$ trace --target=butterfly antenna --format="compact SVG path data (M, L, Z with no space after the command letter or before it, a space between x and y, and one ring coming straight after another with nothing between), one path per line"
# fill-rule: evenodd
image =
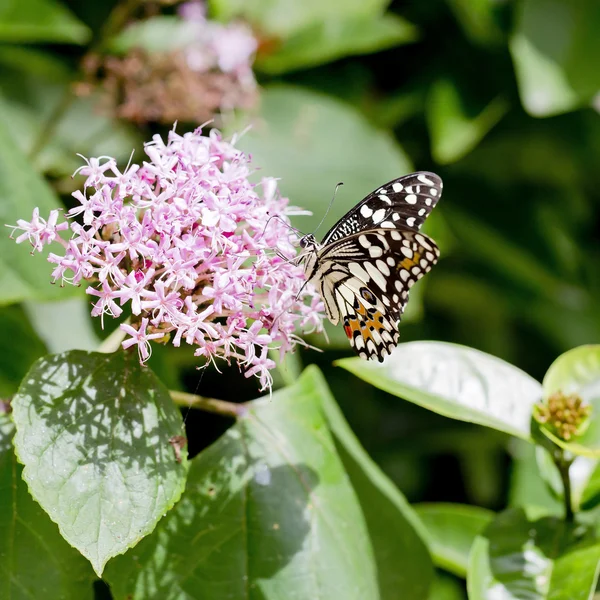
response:
M280 221L283 225L299 234L300 236L305 235L301 231L292 226L284 220L278 215L271 215L268 219L263 230L260 235L255 239L260 240L264 235L268 226L272 219L276 219Z
M321 226L325 220L332 206L336 196L339 187L343 185L343 182L339 182L336 186L332 198L324 215L318 225L312 233L315 234L316 232Z

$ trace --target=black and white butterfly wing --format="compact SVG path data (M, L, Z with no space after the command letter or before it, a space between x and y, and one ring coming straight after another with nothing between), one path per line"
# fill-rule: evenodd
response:
M323 239L322 244L327 245L364 230L379 228L397 229L398 228L418 230L440 198L442 193L443 186L441 178L432 172L416 172L391 181L373 192L367 196L332 227Z
M411 229L376 228L353 234L320 249L317 260L318 270L315 274L315 281L330 320L335 324L341 320L350 343L360 357L367 359L377 358L380 362L393 350L399 339L398 325L408 299L409 289L437 262L439 251L434 241L425 235Z

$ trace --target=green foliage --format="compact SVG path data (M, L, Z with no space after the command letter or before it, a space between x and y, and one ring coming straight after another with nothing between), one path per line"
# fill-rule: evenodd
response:
M583 531L555 517L543 517L537 520L529 518L523 510L511 509L499 515L476 540L470 556L468 579L469 599L476 600L487 598L492 594L498 594L507 600L527 598L537 599L582 600L589 598L596 588L600 555L600 543L591 531Z
M247 405L247 412L215 443L192 461L186 492L181 501L148 537L133 550L109 563L106 576L117 598L191 598L205 596L214 599L234 597L283 598L291 588L298 598L328 597L361 598L394 598L400 584L414 599L425 598L432 573L426 550L402 513L411 513L404 500L368 459L346 426L317 369L310 369L292 386ZM326 398L328 420L335 419L332 438L320 404ZM394 535L382 536L383 518Z
M600 8L595 0L575 0L571 2L554 2L550 0L526 0L518 10L517 23L510 45L524 107L534 116L548 116L558 114L589 103L600 87L600 75L589 58L600 55L600 42L596 32L600 22Z
M60 206L59 199L43 178L36 172L23 154L15 146L0 118L0 223L5 224L15 224L18 219L30 219L34 208L39 207L41 215L47 215L49 211ZM0 306L26 299L46 300L59 298L63 291L48 285L50 278L45 256L39 255L34 257L30 256L31 249L26 241L18 247L6 233L0 237Z
M120 353L112 355L72 351L64 354L46 356L37 361L27 375L12 402L14 420L17 428L14 444L19 460L25 466L23 476L32 495L58 525L64 538L85 556L100 576L107 560L134 545L154 528L159 518L177 502L184 488L187 463L185 455L178 464L169 439L181 433L182 423L178 412L170 401L167 391L148 369L141 369L136 356Z
M338 181L345 183L336 196L335 215L328 215L322 226L324 232L364 196L380 184L410 170L411 166L407 157L387 133L376 129L356 109L323 94L318 94L302 88L280 85L266 88L263 92L257 125L240 140L239 146L252 154L254 162L266 173L277 173L282 178L281 187L282 193L294 199L295 204L313 212L313 217L297 217L295 225L310 232L320 221ZM319 177L307 176L317 165L319 170ZM368 153L362 144L368 139Z
M49 42L57 42L82 44L90 40L91 34L88 28L71 14L62 3L52 0L28 0L24 2L17 0L5 0L0 8L0 42L32 43Z
M529 440L529 423L533 405L541 396L541 385L519 369L501 360L473 349L445 343L427 342L414 342L400 345L385 363L366 362L356 358L339 360L337 364L383 390L411 401L448 417L481 424Z
M259 40L255 65L261 101L253 112L218 117L226 136L250 127L236 145L252 154L256 179L275 176L291 204L313 213L292 217L300 231L313 231L325 213L337 181L344 181L318 236L373 188L412 169L437 171L445 181L443 200L425 226L442 250L441 262L414 291L401 324L402 345L382 365L351 358L344 329L327 325L329 344L316 334L306 340L321 349L285 357L274 376L280 390L254 401L258 392L231 366L197 372L199 361L186 349L155 347L149 370L128 353L93 353L108 333L92 326L84 289L49 286L51 266L28 247L0 235L0 598L192 600L354 598L368 600L588 599L598 587L600 460L600 247L595 236L600 216L600 95L600 4L594 0L434 0L430 2L372 0L208 0L210 18L248 22ZM196 24L183 21L169 3L8 0L0 8L0 226L71 205L70 193L80 185L70 177L84 156L111 155L123 169L134 148L136 162L143 162L142 142L168 130L151 123L142 127L115 118L106 104L107 83L92 90L88 83L96 59L141 48L151 53L176 52L196 40ZM580 396L592 409L586 427L568 441L531 417L534 406L557 393ZM233 402L235 420L193 409L181 416L164 385ZM200 124L179 122L179 134Z
M36 597L58 600L69 598L93 600L92 583L94 575L89 563L61 537L57 527L31 497L21 476L22 468L17 462L11 444L14 428L8 414L0 414L0 597L18 600Z
M591 406L596 418L590 419L588 428L575 441L569 442L558 438L546 428L542 427L542 432L556 444L576 455L582 455L594 457L600 456L600 422L597 417L600 410L600 345L590 345L574 349L562 355L552 364L543 381L544 394L546 398L556 392L561 392L565 394L575 394Z
M417 505L415 508L427 531L427 537L436 566L462 577L466 576L470 551L476 536L482 532L495 516L491 511L474 506L454 504L433 503Z

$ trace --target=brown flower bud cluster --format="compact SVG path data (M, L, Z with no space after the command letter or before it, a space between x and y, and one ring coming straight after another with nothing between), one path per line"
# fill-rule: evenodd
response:
M105 108L116 116L140 124L151 122L171 125L174 121L200 123L212 120L222 109L249 109L255 106L258 98L258 89L253 85L249 85L235 74L212 70L198 72L191 67L187 55L182 51L152 54L139 49L134 49L124 56L106 56L88 70L88 76L95 71L96 80L104 91Z
M548 399L537 404L534 409L534 417L538 423L543 424L553 432L558 437L563 440L568 441L574 437L581 434L587 424L587 420L591 413L592 408L589 404L585 404L581 398L575 394L568 395L558 391L551 395Z

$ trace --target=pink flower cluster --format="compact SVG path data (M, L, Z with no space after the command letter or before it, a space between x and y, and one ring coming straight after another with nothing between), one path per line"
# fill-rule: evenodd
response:
M302 269L294 264L296 236L288 225L289 202L278 194L276 180L264 177L259 187L249 182L249 158L213 130L205 137L200 129L182 136L171 131L166 145L158 135L144 148L151 161L129 166L121 173L112 157L93 158L77 171L87 177L83 190L74 192L78 205L67 212L72 221L58 223L58 211L52 211L46 222L35 209L31 222L20 220L14 229L23 231L16 241L28 240L38 252L53 241L63 244L64 254L49 254L48 260L56 265L52 279L79 285L83 279L94 283L86 291L96 298L91 315L120 317L127 302L131 308L131 324L120 324L127 337L122 344L125 349L136 344L142 363L150 356L150 339L170 339L178 347L182 341L196 347L194 354L214 363L215 359L236 360L248 376L258 376L263 389L271 384L270 370L276 365L268 356L268 348L277 348L283 353L292 350L300 340L295 334L297 326L306 331L321 330L322 306L315 291L305 281ZM73 235L67 242L57 234L69 227Z

